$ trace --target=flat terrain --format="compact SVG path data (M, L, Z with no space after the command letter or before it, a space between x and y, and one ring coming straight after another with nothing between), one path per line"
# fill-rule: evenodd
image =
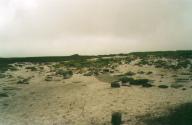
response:
M44 63L16 62L11 64L11 68L1 74L0 83L0 125L111 125L111 116L113 112L122 112L122 125L145 125L149 124L143 120L147 117L157 117L168 113L170 108L174 108L182 104L192 102L192 79L191 60L190 58L180 59L182 61L188 60L188 64L177 67L179 63L179 59L174 59L161 57L150 57L144 59L139 57L116 56L102 57L102 61L98 61L100 58L95 57L82 62L75 61L52 62ZM111 82L120 80L123 77L138 79L148 79L151 86L147 87L140 85L130 84L126 86L121 86L117 88L111 87Z

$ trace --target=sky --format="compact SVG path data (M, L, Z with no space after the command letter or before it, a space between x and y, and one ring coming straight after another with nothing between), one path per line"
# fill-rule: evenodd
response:
M62 56L74 54L89 55L123 53L127 53L137 51L187 50L192 49L192 0L0 0L0 57L12 57L35 56Z

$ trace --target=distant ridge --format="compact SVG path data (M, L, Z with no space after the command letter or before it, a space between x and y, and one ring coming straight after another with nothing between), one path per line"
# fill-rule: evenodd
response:
M133 52L125 54L124 53L118 54L100 55L95 56L91 55L80 55L76 54L69 56L53 56L35 57L22 57L4 58L0 58L0 64L5 63L25 62L37 62L35 63L42 62L57 62L71 60L77 60L93 58L102 57L122 56L126 56L130 55L143 57L148 56L152 56L164 57L175 58L192 58L192 50L177 50L175 51L157 51L139 52Z
M147 56L151 55L161 57L177 58L192 58L192 50L177 50L175 51L158 51L144 52L134 52L130 53L130 55L143 56Z

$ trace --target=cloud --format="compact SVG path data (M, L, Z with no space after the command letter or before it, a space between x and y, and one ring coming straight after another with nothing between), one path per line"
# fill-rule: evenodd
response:
M87 54L97 54L114 53L134 51L163 50L186 49L190 49L192 46L190 33L192 30L192 18L191 14L192 10L192 1L188 0L140 0L59 0L1 0L0 5L0 56L27 56L50 55L66 55L74 53Z

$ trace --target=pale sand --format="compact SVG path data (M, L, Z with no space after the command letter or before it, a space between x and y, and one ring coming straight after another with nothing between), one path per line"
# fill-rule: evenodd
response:
M188 88L184 91L177 89L170 88L166 89L161 89L157 87L147 88L143 88L139 86L123 87L116 89L111 89L110 84L99 81L93 76L89 77L75 74L71 79L65 80L59 77L53 80L48 82L44 80L46 75L50 74L48 66L42 73L27 71L22 67L19 71L9 72L15 77L2 79L0 81L1 87L8 86L14 86L22 89L19 90L15 90L15 95L4 98L0 98L0 125L104 125L102 124L110 125L111 116L112 112L118 111L122 112L124 121L126 121L125 125L140 125L144 124L138 121L137 117L147 114L155 114L168 110L166 109L183 103L192 101L192 88ZM132 71L136 72L140 70L147 71L153 71L153 75L144 75L144 77L156 80L155 85L161 84L157 81L161 79L161 74L165 75L162 84L165 84L169 85L174 81L171 76L175 73L173 72L161 69L156 69L152 67L146 67L140 68L136 66L128 65L122 65L117 68L121 74L128 71ZM34 76L30 81L30 84L24 85L20 85L16 84L17 76L27 77ZM141 77L140 74L134 77ZM186 85L192 85L191 82Z

